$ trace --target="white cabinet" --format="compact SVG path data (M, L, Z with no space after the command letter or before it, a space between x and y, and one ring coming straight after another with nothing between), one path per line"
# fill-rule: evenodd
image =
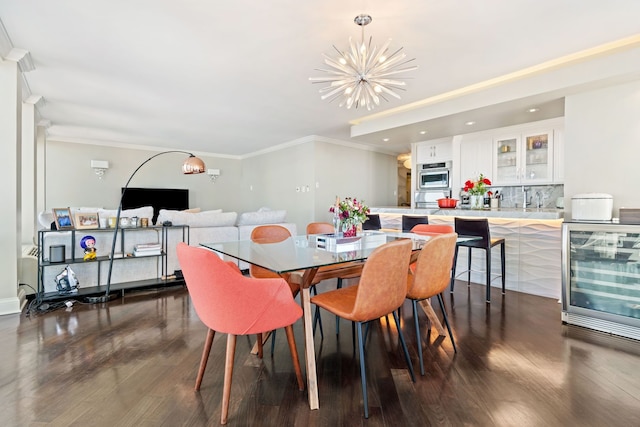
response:
M416 144L416 154L417 164L431 163L451 161L453 157L452 138L445 138L437 140L427 141Z
M494 156L493 185L545 184L553 183L553 169L554 159L553 155L554 137L553 130L546 129L542 130L534 130L518 134L508 134L495 138L493 148Z
M492 148L493 142L490 134L482 136L464 136L460 144L460 179L462 184L467 180L475 180L481 174L488 176L493 172L493 150Z

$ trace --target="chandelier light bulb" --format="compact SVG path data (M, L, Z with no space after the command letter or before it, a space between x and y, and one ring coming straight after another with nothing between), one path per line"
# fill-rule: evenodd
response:
M320 89L321 99L332 101L339 99L339 107L346 106L346 109L364 107L371 110L380 104L380 98L389 101L385 95L392 96L400 100L397 90L404 90L405 82L396 79L392 76L417 69L415 65L406 66L416 58L407 60L401 47L393 52L389 50L390 39L379 48L372 43L372 37L365 44L364 27L373 20L369 15L362 14L353 19L355 23L361 27L361 39L358 43L349 38L349 48L345 51L341 51L334 45L337 56L333 58L325 54L325 64L330 68L317 70L327 73L327 77L312 77L308 79L314 83L324 83L329 85Z

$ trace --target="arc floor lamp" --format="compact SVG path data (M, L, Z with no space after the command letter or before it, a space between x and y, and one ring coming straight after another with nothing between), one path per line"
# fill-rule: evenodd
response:
M122 191L117 211L115 226L110 254L109 264L105 294L102 296L91 297L87 298L88 302L95 303L107 302L113 298L115 294L111 295L110 291L112 271L114 256L120 221L120 217L122 209L122 202L126 191L132 179L143 166L153 159L159 156L172 153L182 153L190 156L183 162L182 169L183 174L200 174L205 172L205 165L203 161L190 152L178 150L170 150L155 154L144 161L135 169L128 179Z

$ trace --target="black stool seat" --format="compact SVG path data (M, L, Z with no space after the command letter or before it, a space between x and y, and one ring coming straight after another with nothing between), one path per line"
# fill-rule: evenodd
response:
M491 249L499 244L501 251L501 267L502 293L505 293L505 238L491 238L488 221L486 218L472 219L455 217L455 231L460 236L474 236L481 237L481 239L457 243L454 256L453 271L451 277L451 292L453 292L456 274L455 271L457 263L458 249L461 246L469 248L468 257L468 268L466 271L468 274L468 285L470 284L472 251L473 248L485 250L486 256L486 264L485 268L486 280L486 302L490 303L491 291Z
M380 230L381 228L381 223L379 214L369 214L367 219L362 225L362 229L365 230Z
M416 216L402 215L402 232L410 232L415 225L422 224L428 224L428 216Z

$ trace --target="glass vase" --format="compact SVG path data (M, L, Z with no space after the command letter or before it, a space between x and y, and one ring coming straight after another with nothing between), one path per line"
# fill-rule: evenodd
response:
M483 209L484 205L484 195L470 195L470 208L473 209Z
M355 237L357 233L357 224L343 223L342 228L344 237Z

